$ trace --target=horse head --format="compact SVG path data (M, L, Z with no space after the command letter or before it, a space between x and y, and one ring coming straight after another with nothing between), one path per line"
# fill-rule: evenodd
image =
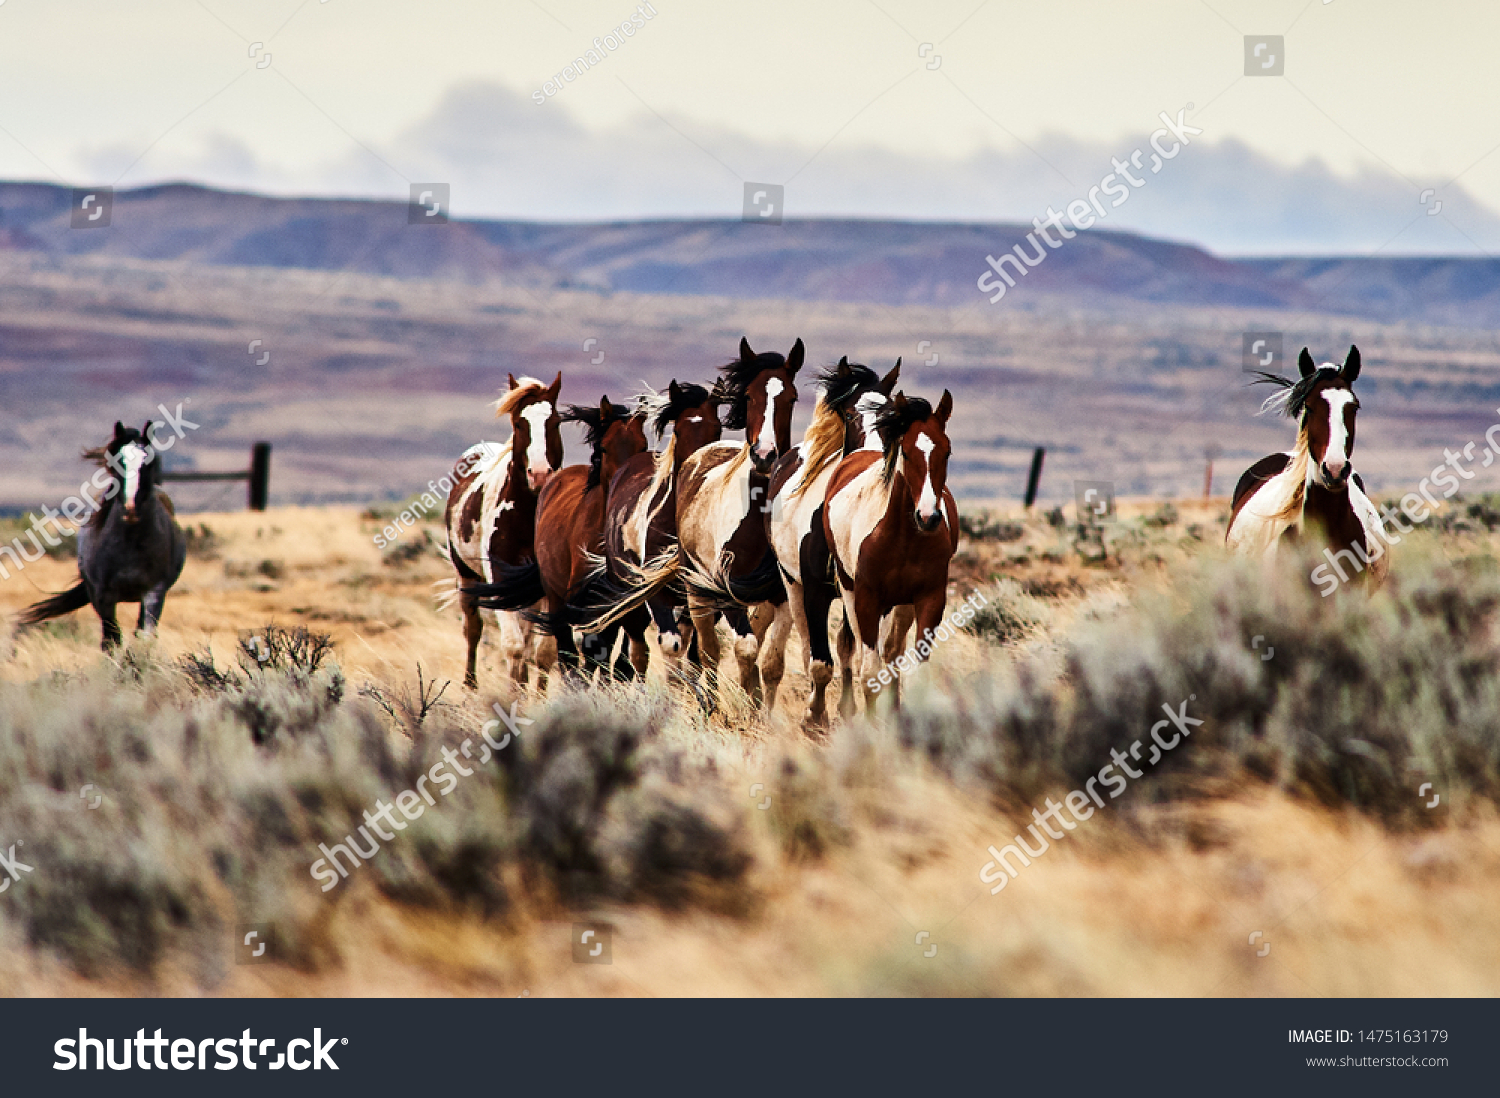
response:
M742 338L739 359L722 368L722 385L728 409L722 426L731 429L745 429L749 456L756 472L767 474L779 455L790 450L792 413L797 397L794 379L803 362L805 350L802 340L798 338L787 357L773 352L758 354L751 349L747 339Z
M721 390L716 386L712 391L699 384L680 384L674 379L669 384L666 403L654 410L652 424L658 438L671 426L674 438L673 451L674 460L679 462L698 450L721 439L723 427L719 417L718 407L723 400Z
M103 459L116 475L117 491L123 500L122 519L131 525L137 522L157 484L161 482L161 467L158 454L150 441L153 424L149 419L140 431L126 427L118 420L114 427L114 437L103 451Z
M914 505L912 517L917 530L925 535L936 532L945 520L944 501L951 444L945 430L953 405L951 394L945 389L936 410L923 398L909 398L899 392L877 412L875 425L882 440L885 456L885 475L888 483L898 472Z
M563 459L563 446L560 430L562 419L557 402L562 379L560 371L552 384L546 385L536 379L525 377L518 379L508 374L509 389L497 404L497 416L509 416L512 428L512 458L524 465L527 483L533 492L538 491L549 475L561 466Z
M645 414L640 408L633 410L623 405L615 404L605 395L597 407L574 405L567 408L561 417L564 422L578 422L584 426L586 443L591 451L590 466L586 487L602 486L607 488L616 471L631 457L648 449L644 426Z
M846 355L833 369L821 375L822 389L821 401L842 419L844 430L843 453L851 453L863 447L870 436L870 414L889 398L898 381L902 362L899 356L892 370L881 379L869 367L859 364L850 364Z
M1307 479L1330 491L1346 490L1353 471L1351 460L1355 441L1356 415L1360 405L1351 387L1361 371L1361 361L1357 347L1352 345L1343 366L1329 362L1317 367L1307 348L1303 348L1298 362L1300 378L1295 383L1275 375L1262 375L1262 380L1271 379L1283 390L1267 400L1266 407L1281 405L1288 416L1298 421L1300 431L1306 434L1309 459Z

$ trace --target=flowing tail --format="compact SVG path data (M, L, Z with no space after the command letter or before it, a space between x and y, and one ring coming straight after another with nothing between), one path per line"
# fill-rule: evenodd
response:
M641 607L679 578L679 550L674 544L640 565L622 563L623 579L610 575L607 560L602 556L590 553L588 557L590 569L583 583L569 601L569 616L573 624L589 633L597 632L616 624Z
M19 621L19 627L24 628L35 626L49 620L88 606L90 601L84 582L80 580L74 587L43 600L27 608L23 613Z
M762 602L778 603L785 600L786 593L778 562L774 552L768 548L759 564L750 572L737 576L729 576L728 571L733 559L727 560L711 572L691 562L681 571L688 590L703 602L724 613Z
M524 611L543 599L545 595L538 563L533 558L519 565L495 564L499 578L494 582L470 585L464 589L464 594L477 599L480 607L493 610L514 611Z

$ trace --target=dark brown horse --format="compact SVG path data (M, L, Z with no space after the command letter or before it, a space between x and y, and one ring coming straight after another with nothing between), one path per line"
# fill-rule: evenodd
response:
M513 436L504 446L483 442L467 450L455 466L445 514L449 558L457 574L458 601L463 615L467 653L465 686L477 688L476 659L485 624L471 588L497 579L496 566L517 566L533 557L537 495L542 486L563 461L563 450L557 401L562 380L560 371L551 386L529 377L508 376L509 388L496 404L496 417L509 417ZM502 611L497 616L506 678L523 685L527 677L525 660L528 647L540 648L546 642L518 612ZM546 659L536 650L531 657L544 672Z
M1340 581L1363 583L1368 566L1372 587L1379 584L1388 568L1383 523L1351 463L1359 402L1352 389L1362 365L1357 347L1352 346L1344 364L1316 366L1307 348L1300 353L1298 381L1263 372L1256 382L1276 385L1278 389L1263 405L1263 410L1279 409L1298 423L1298 437L1293 450L1261 459L1242 476L1234 493L1226 543L1237 552L1273 560L1284 543L1304 543L1326 555L1329 563L1314 570L1312 580L1336 590ZM1338 571L1340 580L1334 581L1329 565ZM1352 571L1343 571L1346 559Z
M543 600L545 610L527 615L557 640L559 661L567 671L579 670L578 648L572 631L581 622L570 606L590 574L592 560L604 552L603 527L610 482L624 463L647 449L642 412L613 404L605 396L597 408L574 405L565 410L562 421L582 423L591 453L590 464L564 467L549 478L537 497L535 558L516 566L499 566L496 581L472 588L481 608L523 611ZM605 668L619 628L613 624L597 634L585 634L584 653L591 667ZM626 676L637 669L626 663L616 671Z
M664 393L646 392L638 402L660 440L670 426L672 436L663 453L639 453L623 464L611 484L604 527L605 554L578 599L588 630L595 631L612 622L621 622L635 651L644 651L646 621L654 620L663 652L673 658L689 647L696 652L685 613L686 600L682 591L668 582L675 571L677 544L676 484L684 462L703 447L718 442L722 434L718 408L721 398L717 389L672 381Z
M102 648L107 651L121 643L122 635L116 616L118 602L139 602L138 632L148 635L155 633L167 592L180 576L185 563L187 543L182 529L176 524L170 499L157 489L161 481L161 461L150 434L153 426L149 420L140 432L116 422L113 439L105 446L85 451L84 456L111 470L111 479L102 492L100 506L78 531L79 582L68 590L33 605L24 612L19 624L26 628L92 604L103 625Z
M876 414L875 425L883 444L880 453L862 449L841 460L825 492L824 533L830 548L847 621L852 623L857 646L856 671L865 692L867 712L874 713L882 660L890 664L905 648L905 637L915 617L920 659L926 661L945 609L949 563L956 550L959 534L956 505L945 484L951 445L945 429L954 403L946 390L935 411L927 401L898 394ZM892 679L890 692L899 706L899 679Z

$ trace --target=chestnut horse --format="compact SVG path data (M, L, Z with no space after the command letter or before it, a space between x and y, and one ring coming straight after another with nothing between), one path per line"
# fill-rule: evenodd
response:
M526 610L542 599L546 603L543 612L528 611L527 616L557 640L559 661L566 671L579 671L579 655L572 628L582 620L570 605L591 573L591 562L604 552L603 529L609 485L622 465L647 449L642 412L611 403L606 395L597 407L570 405L561 420L583 424L591 453L590 464L568 466L549 477L537 498L535 558L516 566L500 566L497 581L473 588L481 607L505 610ZM584 653L591 667L605 668L619 628L615 625L585 636ZM644 670L637 652L635 665L624 661L615 671L623 678Z
M677 481L676 503L679 549L678 566L686 586L689 611L704 663L712 676L717 674L721 654L714 622L722 611L736 634L735 649L741 686L757 706L762 699L758 658L761 642L774 617L774 607L786 598L764 519L769 492L769 474L778 457L790 450L791 418L797 395L793 379L803 363L805 347L799 338L785 358L777 353L756 354L742 337L739 359L721 368L721 392L727 407L723 426L747 431L744 444L720 442L704 447L684 461Z
M102 648L107 652L121 643L122 635L116 616L119 601L140 603L137 630L145 635L155 634L167 593L183 571L187 548L186 536L176 522L170 499L157 488L161 481L161 461L152 436L152 423L148 421L140 432L116 422L112 440L103 447L86 450L83 456L110 470L109 484L100 486L97 472L92 483L102 492L99 507L77 531L79 580L72 588L30 606L18 622L23 629L92 604L102 623ZM35 525L31 538L36 542Z
M959 538L956 504L945 484L951 445L945 429L954 403L946 389L935 411L926 400L897 394L874 415L882 451L861 449L843 459L833 473L824 496L823 529L831 554L847 621L852 623L856 646L855 670L864 688L867 712L874 713L881 662L892 662L905 647L905 637L914 617L919 633L919 659L927 660L931 641L942 622L947 593L948 568ZM898 678L891 688L897 706L900 702Z
M766 636L761 667L768 711L774 709L777 688L784 672L784 649L793 623L798 634L811 684L804 724L810 729L827 725L825 692L834 672L828 634L829 611L839 595L832 573L832 557L824 536L823 513L826 491L840 460L867 443L867 417L892 394L899 377L901 361L881 380L868 366L849 363L847 356L819 377L820 391L813 418L800 444L777 460L771 472L765 521L788 594ZM845 691L852 699L852 633L847 621L841 631L840 646L844 659ZM879 400L859 406L866 393ZM879 450L878 437L870 428L869 438Z
M672 380L665 393L645 392L638 401L660 441L669 426L673 434L663 453L639 453L623 464L610 487L604 531L605 552L575 603L585 619L583 627L592 632L621 621L635 651L644 652L644 630L648 620L654 620L663 652L671 658L692 646L682 592L671 582L677 554L676 486L684 461L704 447L718 442L723 432L718 411L720 391Z
M1388 569L1382 520L1351 463L1359 404L1352 387L1360 372L1361 360L1357 347L1352 346L1342 367L1330 362L1316 367L1307 347L1303 349L1298 362L1300 378L1296 381L1263 372L1255 383L1275 384L1279 390L1264 402L1263 410L1280 409L1299 426L1294 449L1261 459L1242 475L1234 493L1226 543L1240 553L1274 560L1282 543L1311 542L1311 548L1322 548L1330 563L1345 578L1339 558L1347 558L1354 571L1348 582L1362 582L1368 565L1372 586L1378 586Z
M562 379L560 371L551 386L529 377L508 376L509 388L495 405L497 417L510 417L512 439L502 446L481 442L464 453L455 467L445 513L448 554L457 574L457 588L467 644L465 687L477 688L476 658L485 623L471 588L497 579L496 566L516 566L533 557L537 492L562 462L563 451L557 402ZM503 611L496 614L505 677L516 684L526 683L525 655L530 646L540 671L546 669L541 649L547 643L518 612Z

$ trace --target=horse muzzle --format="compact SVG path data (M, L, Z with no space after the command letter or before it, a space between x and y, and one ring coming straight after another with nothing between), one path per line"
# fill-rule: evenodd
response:
M140 517L136 507L133 503L125 505L122 511L122 522L133 525L139 522Z
M936 531L943 521L943 513L939 510L925 516L920 512L913 512L913 518L914 524L920 533L930 534Z
M528 470L528 482L530 487L533 492L539 491L553 471L549 468L545 467L541 469L532 468Z
M1332 491L1338 491L1347 487L1353 471L1351 463L1346 461L1339 464L1337 471L1333 469L1325 462L1319 464L1319 472L1325 488Z
M750 458L755 471L763 474L769 472L777 459L778 454L774 447L764 448L758 445L752 445L750 453Z

